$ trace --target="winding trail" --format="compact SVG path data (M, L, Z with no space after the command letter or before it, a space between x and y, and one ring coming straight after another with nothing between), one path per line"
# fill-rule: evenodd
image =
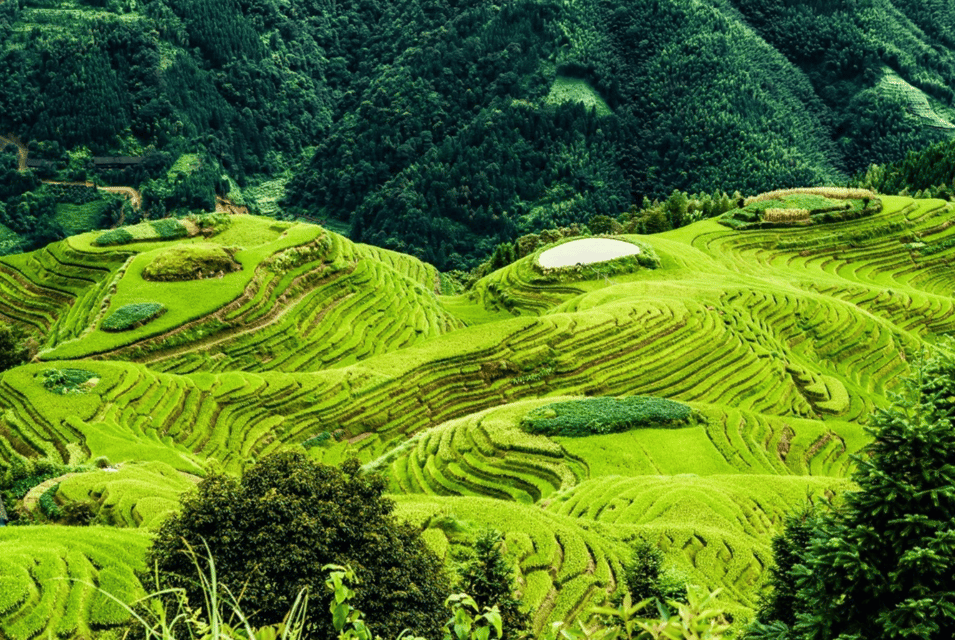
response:
M48 184L66 186L76 186L95 187L100 190L113 193L124 195L130 200L134 208L138 210L142 207L142 197L140 192L132 187L120 186L100 186L90 182L68 182L48 180L43 180L43 184Z
M95 187L100 190L123 195L129 199L136 210L141 210L143 199L141 193L132 187L124 186L100 186L90 182L69 182L49 180L41 180L41 183L68 186L78 186ZM21 173L27 170L28 148L19 138L11 133L0 135L0 148L10 145L17 146L18 169ZM235 215L250 214L248 206L239 206L227 198L216 195L215 211Z
M142 207L142 195L138 190L125 186L98 186L91 182L69 182L49 180L42 180L41 183L68 186L76 186L95 187L100 190L125 195L131 202L134 208L138 210ZM0 135L0 142L6 143L1 146L12 145L17 146L18 164L18 169L21 173L27 170L28 149L24 143L16 136L11 133L4 135Z

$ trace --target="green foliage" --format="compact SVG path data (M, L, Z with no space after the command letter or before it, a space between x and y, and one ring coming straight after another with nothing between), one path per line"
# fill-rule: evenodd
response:
M103 233L98 236L93 240L93 244L97 246L112 246L128 244L134 241L134 236L126 229L122 227L110 230Z
M306 449L329 443L333 440L337 442L342 440L345 436L345 431L341 429L337 429L331 432L326 430L319 433L315 436L309 438L302 442L302 446Z
M181 154L167 172L167 180L173 181L180 174L185 175L189 175L196 171L200 165L200 158L199 154Z
M594 108L598 116L606 116L611 114L611 109L604 99L592 88L586 80L557 75L545 100L550 103L557 104L568 102L579 102L589 109Z
M88 370L67 368L65 369L47 369L40 372L44 388L53 393L64 395L72 393L87 393L98 380L97 374Z
M955 144L951 141L944 141L922 149L911 149L905 157L884 165L870 165L866 171L854 177L852 183L857 186L874 189L880 192L894 194L925 192L926 197L950 198L953 194L953 183L955 183Z
M665 604L673 609L674 613L669 612L662 603L658 608L659 617L645 615L652 603L649 599L634 603L628 594L617 608L596 607L590 610L597 622L596 626L588 628L579 620L577 627L565 628L561 625L556 625L543 637L547 640L721 640L729 629L722 612L716 604L715 599L719 592L708 593L704 590L695 587L687 590L686 601L669 601Z
M834 509L804 523L799 518L791 520L782 543L777 546L779 575L775 580L782 603L796 595L789 610L777 611L778 600L770 599L765 606L755 638L774 629L785 629L793 611L796 618L787 638L813 640L824 638L869 638L877 640L907 636L941 640L955 634L955 615L948 604L955 599L952 559L955 555L955 523L950 515L955 511L955 432L955 359L948 351L930 354L906 383L906 393L892 406L874 413L869 427L874 439L853 477L860 489L847 493Z
M249 621L244 604L240 604L242 593L236 594L219 581L215 561L208 548L204 546L205 555L202 559L191 546L184 551L193 564L202 597L198 608L189 602L187 594L181 589L158 589L133 603L110 597L130 619L125 636L141 637L151 640L177 640L181 638L218 638L224 640L299 640L305 636L305 626L308 609L309 594L306 589L299 593L281 622L265 626L253 626Z
M529 412L521 422L521 427L530 433L554 436L568 436L577 437L620 432L638 428L655 427L672 428L685 426L692 415L692 410L685 404L662 398L632 396L621 398L591 398L551 404Z
M773 554L773 564L770 568L767 584L770 590L761 598L757 619L748 631L747 637L759 638L767 635L771 636L781 629L788 631L795 623L798 610L798 575L794 570L797 564L802 563L811 540L814 529L819 523L819 515L814 508L808 507L801 511L787 516L784 531L773 538L772 544Z
M124 331L136 328L155 319L166 311L165 305L158 303L135 303L122 306L112 313L102 322L101 327L104 331Z
M530 620L528 615L522 611L522 601L514 597L515 588L513 572L501 551L503 537L500 532L489 529L481 533L475 541L473 555L463 568L457 588L473 598L478 610L496 608L500 613L505 633L498 632L498 636L509 639L519 637L528 630Z
M164 218L150 223L157 235L159 239L166 240L170 240L184 237L188 235L188 229L179 220L171 218Z
M333 626L338 635L339 640L371 640L372 634L364 620L364 614L350 603L356 597L356 591L348 586L359 582L353 570L349 566L327 565L322 569L329 570L329 576L325 583L326 590L332 595L329 611L332 615ZM443 640L489 640L491 631L494 631L498 639L503 638L503 623L502 618L496 607L485 607L482 614L474 599L463 593L449 596L444 604L451 609L452 616L445 625ZM406 629L398 638L409 637L413 640L424 640L424 638L412 636Z
M142 275L144 279L156 281L184 281L212 277L218 274L230 273L241 269L241 265L234 260L235 249L231 250L216 244L208 243L201 243L170 247L155 254L151 261L143 268Z
M664 568L665 557L658 547L645 540L639 538L632 543L630 559L625 566L624 584L632 599L637 602L649 599L663 603L669 601L686 602L686 585L673 572Z
M197 226L203 234L212 235L224 232L232 226L232 217L224 213L206 213L202 214L192 214L186 218Z
M7 370L28 361L34 355L34 348L23 327L15 324L0 323L0 372Z
M319 465L299 454L287 453L273 455L247 471L241 480L213 473L200 484L198 493L184 497L182 511L162 525L146 561L156 565L163 585L185 589L191 601L198 601L202 592L182 551L184 544L198 545L205 541L216 564L220 582L236 594L241 591L252 622L259 625L280 621L303 587L317 594L324 579L323 565L346 561L353 564L364 588L357 602L368 615L369 626L375 634L392 637L407 627L420 634L438 635L442 621L441 604L449 588L436 560L413 527L398 524L391 515L392 503L382 496L384 486L380 479L358 476L358 463L347 463L340 469ZM311 633L324 637L334 629L325 617L310 611L307 623ZM328 598L316 598L327 604Z
M61 517L62 513L60 508L56 502L55 497L59 486L58 484L51 487L40 496L38 503L40 510L43 515L51 520L57 520Z
M833 199L839 196L839 190L833 188L832 193L815 193L810 191L789 193L778 198L764 197L754 198L744 207L731 210L718 219L721 223L734 229L754 229L841 222L872 215L882 209L879 199L861 198L849 198Z
M88 526L92 524L95 518L95 514L91 505L89 502L71 502L59 508L59 518L64 525L71 526Z

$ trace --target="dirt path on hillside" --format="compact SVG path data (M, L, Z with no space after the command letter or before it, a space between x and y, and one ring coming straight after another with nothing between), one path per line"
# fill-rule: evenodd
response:
M95 186L100 190L123 195L129 199L136 210L140 210L142 206L142 195L138 190L125 186L99 186L89 182L69 182L46 180L40 182L47 184L55 184L67 186L82 186L91 187ZM0 142L16 146L18 151L18 170L22 172L27 170L28 149L18 137L12 134L0 135Z
M18 170L22 172L26 170L27 168L26 164L28 156L28 149L19 138L11 133L4 135L0 135L0 141L17 147L18 165Z
M140 192L132 187L124 186L101 186L95 185L91 182L68 182L48 180L42 180L43 183L70 186L82 186L91 187L95 186L100 190L123 195L128 198L136 210L141 210L143 200ZM17 136L10 134L0 135L0 142L5 146L9 144L17 147L18 163L18 170L22 172L27 170L28 149ZM241 206L222 196L216 196L215 211L235 215L250 214L248 206Z
M95 187L100 190L113 193L124 195L130 200L134 208L138 210L142 207L142 196L140 192L130 187L120 186L98 186L91 182L69 182L46 180L42 180L44 184L60 185L65 186L76 186Z
M229 199L221 196L216 195L216 199L215 212L220 213L225 213L233 215L244 215L249 214L249 210L247 206L243 206L237 205Z
M141 209L142 203L142 196L140 192L132 187L118 186L110 186L106 187L98 186L98 189L109 192L124 195L129 198L134 208L137 210Z

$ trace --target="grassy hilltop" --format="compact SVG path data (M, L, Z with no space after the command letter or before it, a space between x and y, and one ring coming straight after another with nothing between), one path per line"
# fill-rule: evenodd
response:
M873 409L883 404L922 346L955 329L952 213L946 202L885 196L878 206L843 214L781 214L786 197L731 213L730 227L712 219L656 236L617 236L642 248L641 258L550 271L536 266L540 251L488 275L462 296L442 295L442 274L414 258L350 241L319 226L247 216L204 217L78 235L29 254L0 258L0 316L33 328L41 338L39 360L6 372L0 379L0 467L30 468L33 479L20 485L17 503L41 524L0 529L0 630L11 639L84 636L120 623L122 616L90 583L130 600L143 591L133 572L141 569L150 531L211 467L235 472L277 449L302 447L330 464L354 455L387 478L402 516L425 525L427 542L445 558L482 526L502 530L537 630L550 620L566 619L615 592L631 540L640 535L658 544L691 583L724 588L723 603L739 617L754 606L783 516L811 495L830 497L848 486L851 456L868 442L863 426ZM95 520L91 527L67 526L78 505ZM621 399L642 396L673 401Z

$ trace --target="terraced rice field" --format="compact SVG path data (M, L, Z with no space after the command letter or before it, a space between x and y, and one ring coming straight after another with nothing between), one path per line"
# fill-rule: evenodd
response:
M799 228L737 232L710 221L636 240L659 256L658 267L573 269L568 275L543 274L530 256L487 276L462 297L442 297L438 272L413 258L351 242L325 229L241 216L217 236L101 247L91 244L94 234L75 237L30 254L0 258L0 318L33 328L43 348L39 361L6 372L0 379L0 466L28 455L73 468L105 455L119 471L87 471L60 481L51 496L61 506L84 501L106 526L89 529L56 524L0 530L0 539L17 551L0 562L0 628L9 638L71 637L114 624L80 584L49 582L49 575L82 576L88 582L116 580L131 595L148 533L211 465L236 473L249 463L281 448L306 446L313 457L332 463L353 455L387 478L402 514L426 526L426 538L440 554L448 554L456 530L501 529L536 627L573 616L615 592L630 543L638 536L656 542L690 581L724 589L723 602L742 620L755 602L771 556L769 542L788 510L800 507L807 495L830 496L846 489L853 455L869 441L863 427L873 409L882 406L921 349L954 330L955 220L947 202L884 197L882 212L858 221ZM633 395L659 396L689 404L697 418L679 429L650 428L577 438L530 436L519 425L529 411L574 398ZM242 270L225 277L138 287L147 254L182 241L237 247ZM113 306L152 301L170 308L160 319L125 333L103 334L98 325ZM85 393L58 395L44 387L46 369L83 368L96 380ZM85 545L98 534L108 541L101 551ZM187 312L175 307L202 299Z

